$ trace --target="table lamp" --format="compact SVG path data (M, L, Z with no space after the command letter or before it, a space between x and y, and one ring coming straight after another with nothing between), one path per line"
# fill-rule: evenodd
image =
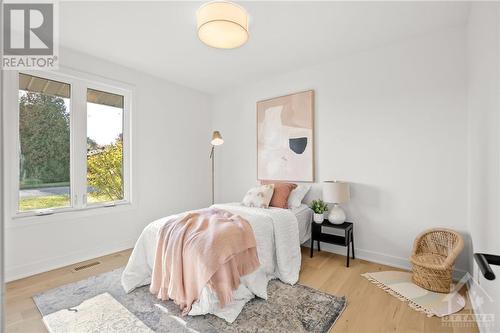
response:
M338 204L348 202L350 198L350 194L349 183L336 181L325 181L323 185L323 200L328 203L334 204L330 211L328 218L329 222L333 224L341 224L345 222L346 218L345 212Z

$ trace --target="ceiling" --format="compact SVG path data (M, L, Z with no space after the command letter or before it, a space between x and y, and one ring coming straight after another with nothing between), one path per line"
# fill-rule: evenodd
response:
M236 2L246 8L250 16L250 39L243 47L231 50L212 49L197 39L195 12L202 2L60 2L60 31L61 45L77 50L208 93L217 93L233 86L259 80L265 77L290 71L364 50L448 27L467 24L468 4L464 2L315 2L308 1L296 2Z

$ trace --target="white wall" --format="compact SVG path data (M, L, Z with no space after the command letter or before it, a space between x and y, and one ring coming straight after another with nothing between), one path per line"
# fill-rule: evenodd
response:
M467 31L468 79L469 146L470 152L469 177L470 190L469 197L469 225L473 241L473 252L480 252L500 255L500 242L498 238L500 234L500 7L500 3L472 3ZM497 332L500 328L500 307L498 303L500 299L500 267L492 266L498 278L494 281L487 281L479 274L477 266L474 264L474 275L482 288L496 303L491 303L480 290L478 295L485 298L483 304L476 304L476 313L496 313L496 324L494 328L482 328L484 332Z
M5 327L5 322L4 318L5 314L5 306L4 302L5 296L4 273L4 205L3 200L0 200L0 332L3 332ZM0 189L4 189L4 182L3 171L4 167L3 150L3 114L0 109ZM3 71L0 70L0 91L3 91ZM0 14L3 15L2 9L0 9Z
M210 200L209 165L208 159L210 131L210 96L101 60L67 50L62 50L60 57L63 66L136 86L132 114L132 185L133 205L129 207L106 208L83 213L75 212L29 219L10 219L11 213L7 211L6 244L6 279L10 280L102 255L132 247L143 227L154 219L176 212L207 206Z
M456 28L368 51L325 64L307 68L228 91L215 97L213 109L213 128L221 131L226 143L218 149L217 164L217 201L239 201L249 187L256 183L256 102L263 99L313 88L316 93L315 126L316 182L336 179L352 182L352 201L347 206L348 218L354 220L357 252L359 257L407 268L414 237L424 229L438 226L449 227L467 234L467 134L465 48L464 28ZM460 259L459 268L466 269L469 263L467 259Z

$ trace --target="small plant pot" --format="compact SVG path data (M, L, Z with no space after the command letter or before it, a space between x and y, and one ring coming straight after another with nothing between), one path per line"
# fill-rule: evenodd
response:
M313 221L318 224L321 224L324 220L324 214L322 214L314 213L313 217Z

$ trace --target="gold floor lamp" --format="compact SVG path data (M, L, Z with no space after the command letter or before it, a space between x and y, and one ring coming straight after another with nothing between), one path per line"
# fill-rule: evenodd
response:
M213 131L211 143L212 147L211 148L210 157L212 165L211 172L211 180L212 200L212 204L214 204L214 168L215 150L215 146L223 145L224 141L219 131Z

